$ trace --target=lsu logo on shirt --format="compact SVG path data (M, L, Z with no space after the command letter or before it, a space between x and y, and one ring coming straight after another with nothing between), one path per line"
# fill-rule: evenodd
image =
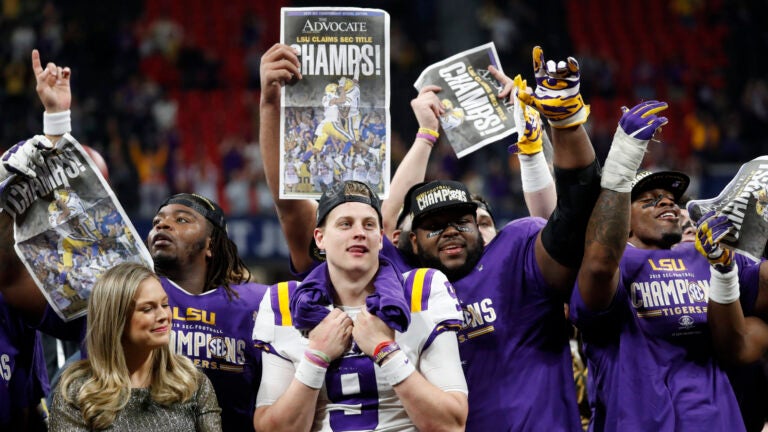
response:
M173 320L184 321L198 321L215 326L216 324L216 313L189 307L182 312L180 308L176 307L173 307Z
M663 258L658 260L648 259L649 264L652 270L657 271L683 271L687 270L687 269L682 259L667 258Z

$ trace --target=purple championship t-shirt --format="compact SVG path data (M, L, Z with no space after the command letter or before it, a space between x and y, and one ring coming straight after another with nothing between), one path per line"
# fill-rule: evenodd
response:
M460 351L469 390L469 412L466 431L581 431L568 340L567 323L564 316L564 303L544 281L535 259L535 239L546 222L539 218L524 218L512 222L503 228L489 245L473 271L462 279L452 282L464 313L464 326L459 333ZM394 248L385 248L384 254L393 253Z
M7 305L0 294L0 430L11 430L22 426L26 408L33 414L35 407L49 391L48 380L41 342L35 330L25 324L21 316Z
M261 377L261 354L253 345L251 337L256 315L267 286L253 283L232 286L240 297L229 300L223 287L198 295L190 294L166 278L161 278L162 284L169 298L173 316L173 329L171 339L171 350L189 358L208 376L213 384L222 413L222 430L241 431L253 430L253 417L257 392Z
M646 250L627 245L621 263L621 280L612 304L607 310L597 313L587 310L577 287L572 294L571 317L582 332L589 369L589 395L593 416L592 431L652 431L657 432L707 430L739 431L745 428L728 378L715 359L707 319L710 267L708 261L699 254L691 242L669 250ZM746 314L751 312L757 296L759 266L741 255L737 255L741 288L741 301Z

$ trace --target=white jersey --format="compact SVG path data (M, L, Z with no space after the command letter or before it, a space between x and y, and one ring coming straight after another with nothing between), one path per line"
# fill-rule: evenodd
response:
M334 175L333 167L334 163L332 158L328 156L325 160L318 164L318 174L322 182L326 184L331 184L333 181L333 173Z
M354 348L331 364L317 400L313 431L417 431L393 389L381 375L380 367L368 356ZM404 274L405 301L411 306L411 322L405 333L396 332L395 339L412 364L421 372L422 355L435 339L437 335L447 331L455 331L463 317L451 285L443 273L433 269L416 269ZM309 340L293 327L289 310L290 298L299 283L294 281L281 283L271 286L262 300L253 333L254 343L264 351L266 356L272 355L279 356L288 367L296 368L303 357ZM466 391L463 375L459 372L460 378L448 385L437 385L445 391ZM280 395L265 395L260 390L256 406L273 405ZM261 387L270 388L275 386L269 381L272 376L266 362ZM354 308L345 308L352 318L357 317ZM294 373L290 371L289 381ZM286 389L289 383L284 383Z
M322 105L324 108L324 114L323 119L317 126L315 130L315 135L321 135L323 127L327 123L337 122L339 119L339 105L330 102L338 97L334 94L330 94L326 93L322 100Z
M449 130L457 127L463 123L464 117L464 113L462 109L458 108L454 108L443 115L439 117L441 125L444 130Z
M367 167L365 162L363 158L358 154L355 158L353 172L353 180L361 182L367 182Z
M370 185L375 189L380 182L382 176L382 172L378 166L372 163L368 171L367 182Z
M71 237L74 239L85 241L94 241L98 239L97 230L91 218L87 217L86 211L83 203L79 196L73 191L67 191L64 199L58 198L50 203L48 209L48 217L50 226L54 228L61 238Z
M49 224L54 227L63 223L72 218L85 214L85 209L78 195L72 191L67 191L67 196L65 200L57 199L49 204Z
M353 180L353 168L354 156L351 154L347 154L343 160L344 168L341 174L341 180L344 181Z
M361 94L359 85L355 84L350 90L345 93L346 104L350 106L349 117L356 117L360 115L359 109L360 103Z
M286 185L295 185L299 183L299 178L296 166L291 162L286 162L285 167L284 175L285 175L284 181Z

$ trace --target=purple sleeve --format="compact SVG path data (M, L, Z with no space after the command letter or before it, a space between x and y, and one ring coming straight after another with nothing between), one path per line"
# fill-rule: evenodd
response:
M22 417L28 408L34 414L34 408L49 391L48 377L39 334L25 323L24 319L13 309L7 306L0 294L0 429L6 430L9 425L19 425L26 421Z
M595 311L589 309L581 296L577 281L572 292L569 307L569 320L581 330L590 329L594 331L604 331L611 328L618 329L619 317L627 304L628 299L622 288L623 284L623 275L622 275L617 286L616 291L610 305L605 310Z
M303 272L298 272L295 268L291 258L289 256L289 270L292 275L295 279L300 281L306 278L309 273L322 263L322 262L315 260L314 259L311 265L307 270Z
M63 321L50 306L47 306L41 321L32 327L42 332L63 340L74 341L83 344L85 339L87 321L85 316L73 320L68 322Z

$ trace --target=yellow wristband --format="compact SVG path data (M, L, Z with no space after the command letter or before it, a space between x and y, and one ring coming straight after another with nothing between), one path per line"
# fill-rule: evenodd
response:
M424 133L432 136L436 138L436 139L439 138L439 133L436 131L431 129L425 128L419 128L418 131L420 133Z

